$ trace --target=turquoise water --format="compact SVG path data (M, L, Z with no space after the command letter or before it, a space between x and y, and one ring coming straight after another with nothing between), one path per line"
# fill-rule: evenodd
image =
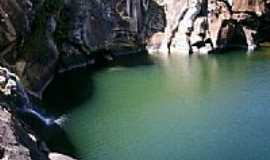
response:
M262 49L255 54L247 55L240 51L217 55L182 57L184 56L171 56L167 58L156 56L144 56L119 59L115 64L96 71L86 69L82 71L75 71L59 78L49 88L45 97L46 105L50 105L54 112L56 107L67 108L66 113L70 119L65 125L65 129L71 141L75 146L82 160L266 160L270 158L270 50Z

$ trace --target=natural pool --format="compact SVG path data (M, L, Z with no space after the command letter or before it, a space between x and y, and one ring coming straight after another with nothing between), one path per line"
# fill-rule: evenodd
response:
M241 51L237 51L224 54L185 57L181 56L171 56L167 58L156 56L145 56L121 57L116 64L94 71L89 69L71 72L56 79L45 93L44 105L49 107L51 112L57 113L64 110L70 119L65 125L65 130L69 138L76 148L82 160L248 160L263 160L270 159L270 111L270 49L261 49L255 54L248 55Z

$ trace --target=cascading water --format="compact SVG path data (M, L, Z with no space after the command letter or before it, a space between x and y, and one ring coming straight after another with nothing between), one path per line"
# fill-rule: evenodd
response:
M40 125L37 126L44 128L56 125L61 125L64 121L67 118L61 117L59 119L53 118L46 116L45 115L37 106L33 105L28 95L23 86L20 82L19 78L14 74L8 71L6 68L0 67L0 76L2 80L1 83L1 92L6 96L16 94L18 98L18 102L16 106L16 111L21 118L27 123L31 123L33 122ZM13 84L14 85L9 85L9 84Z
M31 102L27 93L22 85L18 80L16 83L17 84L17 88L16 93L20 95L21 105L18 109L19 112L23 115L27 114L31 114L34 118L35 117L41 121L47 126L49 126L53 124L55 119L49 118L45 116L37 109L39 107L34 107L34 106Z

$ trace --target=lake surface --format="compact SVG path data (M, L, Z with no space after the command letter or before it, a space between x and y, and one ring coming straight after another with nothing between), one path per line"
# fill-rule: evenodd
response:
M230 52L226 54L198 56L171 56L167 58L156 56L138 56L121 58L114 64L95 71L88 69L74 71L59 77L52 83L46 92L44 105L50 108L50 112L56 113L60 110L66 110L66 114L70 119L64 127L69 138L76 148L82 160L249 160L266 160L270 158L270 49L262 49L255 54L248 55L241 51Z

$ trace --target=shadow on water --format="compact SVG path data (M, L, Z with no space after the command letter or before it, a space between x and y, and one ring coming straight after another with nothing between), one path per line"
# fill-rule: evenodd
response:
M60 116L64 114L69 113L70 111L79 107L86 102L90 100L95 92L95 85L93 79L95 73L99 72L108 68L119 67L123 67L130 68L142 66L150 66L156 63L153 57L143 52L136 54L123 55L118 57L114 57L114 61L106 61L106 59L99 59L98 64L89 66L85 68L76 69L65 73L56 75L56 76L50 85L49 85L44 94L43 100L41 105L44 106L46 111L56 116ZM203 65L199 67L203 70L207 66L211 64L219 64L218 61L219 59L216 57L223 56L223 54L215 54L206 56L195 55L187 57L181 57L169 56L169 59L182 59L180 63L185 63L188 61L190 65ZM226 59L231 62L235 56L244 56L242 51L226 53L234 55L234 56L226 56L225 60ZM209 75L205 74L205 79L209 78Z
M74 146L70 141L66 133L62 127L61 121L64 121L63 117L58 118L60 119L56 119L53 117L49 116L44 112L37 107L34 106L30 108L17 108L16 111L16 116L22 121L25 126L25 128L32 128L27 131L30 132L34 132L38 139L42 139L40 140L45 141L52 152L56 152L65 154L70 155L75 157L77 152ZM24 145L24 139L27 139L27 137L18 137L22 142ZM36 144L43 149L39 140ZM31 153L34 157L37 153ZM26 144L25 145L29 146L32 144ZM19 133L23 132L19 131ZM35 152L35 150L32 151ZM37 158L32 158L35 159Z
M49 86L45 92L42 104L48 112L58 116L69 112L82 104L86 101L89 101L95 92L95 86L92 78L95 73L108 68L117 66L126 67L132 67L153 65L154 63L150 56L144 53L136 54L127 55L119 57L116 57L114 61L107 62L103 62L103 65L97 64L99 65L93 65L86 68L77 69L72 71L66 72L67 73L57 75L53 81Z
M135 54L127 55L115 58L115 62L110 66L114 67L112 66L130 67L145 66L147 66L154 65L154 61L152 59L148 54L144 53L139 53L141 54Z
M70 111L79 107L91 99L95 91L95 87L92 77L93 79L94 74L103 70L109 68L117 66L126 67L132 67L153 65L154 63L149 55L143 53L139 54L134 54L118 57L113 61L100 63L97 65L88 66L87 68L82 68L71 71L61 74L57 75L47 89L44 94L43 100L41 105L45 108L46 112L55 116L60 116L64 114L70 113ZM78 156L76 149L70 141L68 136L65 132L60 126L56 125L49 126L49 128L41 125L39 119L34 123L34 127L39 134L47 140L50 149L61 153L65 153L74 156ZM24 116L24 119L31 119L32 122L35 117L30 117Z
M55 152L64 154L69 155L75 157L77 157L77 151L75 147L70 141L65 131L58 124L54 123L50 125L46 125L39 119L37 119L37 117L30 114L26 114L20 113L17 115L21 118L23 122L27 124L31 124L31 132L33 131L40 139L44 140L50 149L51 152ZM21 138L22 134L16 134L20 136L18 137L17 137L20 142L28 147L33 144L29 144L30 141L26 141L28 137L22 137ZM38 150L33 149L30 154L33 159L35 159L40 156L39 155L37 151ZM20 133L22 132L19 127L15 127L16 131L16 132ZM41 147L41 149L45 149L46 148L42 148L40 141L37 142L38 147Z
M50 131L51 130L53 134L52 133L49 140L48 138L48 147L53 151L54 151L65 154L75 157L78 157L78 153L75 147L69 139L69 138L66 132L58 125L54 125L50 127Z
M74 109L74 107L79 106L87 100L91 98L94 91L94 89L93 82L91 77L92 73L92 71L86 68L85 69L75 70L61 74L57 75L54 79L53 81L48 87L44 94L44 96L42 104L46 109L47 111L56 115L61 115L67 113L72 109Z
M109 67L131 67L153 65L154 63L148 55L143 53L139 54L121 55L121 57L114 57L116 61L111 61L108 63L102 63L103 59L96 59L99 65L93 66L89 66L86 68L82 68L67 72L67 73L56 75L52 83L48 87L44 93L43 100L40 105L44 107L47 113L52 114L55 116L59 116L72 112L70 111L84 105L83 104L87 101L91 100L95 91L95 85L93 79L94 73ZM123 1L120 6L116 1L106 1L104 6L110 6L113 11L113 17L109 21L102 16L105 12L104 11L103 5L94 1L89 1L88 5L93 7L91 7L90 15L96 18L91 19L91 27L95 29L91 33L91 37L94 37L93 42L104 41L104 37L111 35L112 30L114 34L114 42L117 44L126 44L126 42L130 42L130 38L134 39L134 43L142 42L142 34L146 37L151 37L153 34L164 30L165 26L158 27L154 25L148 25L155 21L159 21L159 16L152 15L153 11L157 11L165 17L164 9L154 1L150 0L151 1L143 1L143 3L128 1L129 5L128 8L136 10L131 13L125 13L125 17L120 14L129 10L124 8L128 5ZM67 151L73 153L78 153L74 152L74 148L66 134L59 126L51 126L56 128L49 129L55 132L51 136L50 134L49 146L54 150L64 153ZM128 34L123 34L123 29L130 28L133 24L126 20L126 16L130 16L130 18L137 21L136 27L137 33L132 33L135 31L128 31ZM118 32L110 29L111 28L121 28ZM120 13L116 11L120 9ZM97 40L95 37L101 38ZM99 27L94 26L99 24ZM118 5L121 8L117 8ZM48 133L45 130L44 133Z
M103 115L103 111L98 115L99 112L93 112L91 116L90 113L82 114L88 110L83 108L92 98L98 88L95 83L95 74L108 68L119 67L133 68L131 70L137 67L146 67L154 65L158 67L152 67L153 71L159 70L148 77L154 80L159 77L157 82L151 82L151 84L158 86L161 92L165 94L167 90L176 88L180 85L179 89L182 89L190 100L194 99L194 104L200 104L208 103L197 97L210 98L215 96L215 94L225 95L230 92L227 88L231 89L245 87L244 82L250 79L249 74L257 61L259 59L269 60L269 54L264 50L259 50L260 54L256 54L246 55L244 51L235 51L224 54L202 55L194 55L185 57L172 55L167 58L154 57L144 54L139 54L123 56L115 58L115 61L107 63L105 66L89 66L88 68L72 71L56 77L45 93L44 101L46 107L50 107L49 111L53 111L57 114L69 113L73 109L81 107L83 113L78 114L79 119L86 122L80 123L74 122L75 134L69 131L69 136L78 138L79 144L77 143L76 149L85 151L87 153L92 151L94 155L98 153L94 152L100 148L92 148L82 147L85 145L89 145L87 141L92 138L94 139L103 134L107 137L108 126L115 128L120 127L118 123L113 126L114 120L108 119L109 124L104 126L101 122L93 122L96 117L103 119L107 117L97 117ZM65 133L61 131L57 131L55 135L51 139L50 146L69 146L68 137L65 137ZM97 124L101 124L104 129L103 131L97 130L94 135L89 134L87 129L94 131ZM133 77L128 78L130 88L134 87L135 83L134 79L138 78L137 74ZM151 69L142 74L140 69L139 75L149 74ZM106 148L110 148L109 144L105 143L102 147ZM117 101L115 110L121 109ZM61 148L55 148L63 153L66 151ZM90 103L91 107L101 107L103 106L94 106L95 103ZM104 78L104 85L110 79ZM104 86L104 92L111 92ZM114 76L121 79L117 72ZM103 104L104 97L99 99ZM149 82L144 79L141 78L142 82ZM172 99L176 98L176 95L171 95ZM118 143L119 139L115 139L115 143ZM124 80L126 75L125 75L121 75ZM174 93L176 94L182 91L180 90ZM108 138L113 141L113 137ZM112 150L108 149L109 154ZM127 76L133 76L128 73ZM117 100L117 97L111 97ZM116 86L117 89L117 84L111 84ZM147 95L152 98L151 94ZM126 102L131 103L128 99ZM71 114L73 117L76 120L75 116ZM95 141L103 140L102 138ZM165 87L162 89L163 83ZM151 90L156 88L148 88ZM127 92L123 92L126 96ZM127 148L131 145L126 145ZM112 108L115 106L108 106ZM121 87L120 82L118 85ZM103 155L97 155L102 157ZM128 96L133 95L133 93ZM117 121L119 117L117 116Z

